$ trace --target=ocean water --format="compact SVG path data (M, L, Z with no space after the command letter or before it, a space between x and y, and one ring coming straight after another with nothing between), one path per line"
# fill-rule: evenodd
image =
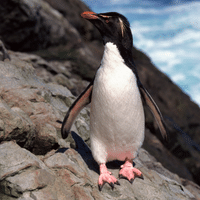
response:
M155 66L168 75L184 92L190 96L190 98L200 106L200 1L191 1L177 0L171 1L161 0L161 1L145 0L141 1L133 0L81 0L84 2L96 13L116 11L126 16L130 22L133 35L133 42L136 47L146 53L151 59Z

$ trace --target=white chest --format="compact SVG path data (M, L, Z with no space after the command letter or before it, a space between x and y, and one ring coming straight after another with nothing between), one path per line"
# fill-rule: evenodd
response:
M120 109L119 105L122 104L122 109L126 107L132 105L138 106L137 105L137 101L140 101L140 97L139 90L138 90L136 77L132 70L125 65L124 61L115 45L111 43L107 43L105 47L105 49L103 57L100 68L97 72L94 83L93 94L94 99L96 98L101 99L104 104L104 106L108 105L112 107L116 104L119 108L117 109ZM134 102L129 105L128 105L130 100Z
M136 78L133 72L124 63L124 61L119 52L116 46L111 43L106 43L105 49L101 65L96 75L93 88L91 107L91 140L93 155L97 155L96 160L101 157L99 152L106 152L107 160L112 160L112 152L120 154L120 152L125 152L127 148L131 152L135 153L143 141L144 135L144 117L143 108ZM114 159L124 159L119 157ZM97 145L101 148L98 150Z

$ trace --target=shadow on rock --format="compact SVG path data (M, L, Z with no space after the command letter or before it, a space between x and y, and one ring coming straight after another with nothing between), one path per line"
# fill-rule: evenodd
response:
M99 169L98 165L94 159L92 155L92 153L90 149L87 145L79 135L73 131L72 130L71 134L76 144L76 149L75 149L81 156L90 169L98 173L99 173Z
M99 167L97 163L94 159L92 155L92 153L90 149L87 145L79 135L73 131L72 130L71 134L73 138L76 143L76 149L75 149L81 156L90 169L98 173L99 173ZM119 169L122 164L124 164L124 162L116 160L107 163L107 167L111 169ZM135 163L132 164L135 165Z

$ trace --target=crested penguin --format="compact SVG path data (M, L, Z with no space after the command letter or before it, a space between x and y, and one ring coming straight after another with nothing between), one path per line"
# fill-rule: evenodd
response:
M107 169L106 165L107 161L118 160L126 162L120 168L119 177L128 179L132 183L135 177L143 178L142 172L133 167L133 159L137 156L137 152L143 143L145 128L145 120L144 116L143 101L147 104L154 116L163 137L166 138L167 134L162 114L154 101L139 79L132 55L133 41L129 22L124 16L118 13L114 12L103 13L97 14L93 12L87 11L81 14L82 17L90 21L100 32L104 43L104 51L102 60L94 78L88 86L75 101L69 109L65 117L62 125L61 132L63 138L67 137L73 122L78 114L84 106L91 103L90 122L90 128L91 150L94 158L99 165L100 169L100 174L98 182L100 191L105 183L109 183L113 189L114 184L119 184L118 180Z

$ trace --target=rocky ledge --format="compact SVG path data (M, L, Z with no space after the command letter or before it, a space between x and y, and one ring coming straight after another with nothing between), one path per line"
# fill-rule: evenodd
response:
M191 200L196 198L192 193L198 192L198 188L188 188L188 189L181 184L181 180L174 174L165 169L151 156L144 149L140 149L139 156L135 161L137 167L143 172L144 180L137 179L131 184L126 180L120 178L120 186L117 185L113 190L106 184L100 193L97 186L98 174L98 166L94 161L88 148L82 142L78 135L76 135L78 142L81 147L76 150L69 148L62 148L57 151L53 150L44 156L37 156L16 144L14 141L6 142L0 145L1 155L0 153L1 174L0 172L1 188L2 193L0 194L1 200L12 200L16 199L21 200L60 200L68 199L73 200L77 199L90 200L99 199L97 200L119 199L134 200L138 199L143 200L151 199L174 200ZM119 163L111 163L110 165L111 171L115 176L118 176ZM152 168L152 163L158 169Z
M143 172L144 180L137 179L131 184L126 180L120 178L120 186L116 186L113 191L109 185L105 185L101 192L98 190L97 183L99 173L98 166L92 157L89 147L89 108L83 109L73 126L71 136L65 141L60 136L60 122L63 118L74 97L68 89L60 85L53 83L46 83L36 75L36 71L32 64L38 59L37 65L41 65L51 66L48 62L37 56L23 53L17 53L8 51L11 58L0 62L0 92L1 96L0 109L0 138L2 142L0 146L0 196L2 200L12 200L16 199L23 200L44 200L80 199L156 199L199 199L200 188L192 182L181 178L164 168L156 159L143 149L140 149L138 158L134 161L137 167ZM108 164L112 173L118 178L119 162L113 162ZM146 128L146 135L152 134Z

